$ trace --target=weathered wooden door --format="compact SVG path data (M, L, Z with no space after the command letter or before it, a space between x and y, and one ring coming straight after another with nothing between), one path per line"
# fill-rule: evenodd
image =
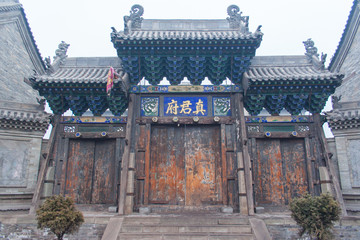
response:
M257 206L264 206L268 205L275 206L280 206L287 205L291 199L300 195L308 191L308 182L306 168L306 159L304 143L304 139L256 139L256 155L254 158L254 179L255 201Z
M221 203L222 197L222 186L221 169L220 126L153 126L151 130L149 178L149 203L194 206L198 206L210 204L217 204Z
M101 139L97 140L75 139L71 139L69 142L69 149L66 167L65 182L65 195L73 198L76 203L83 204L115 204L117 195L115 179L115 139Z

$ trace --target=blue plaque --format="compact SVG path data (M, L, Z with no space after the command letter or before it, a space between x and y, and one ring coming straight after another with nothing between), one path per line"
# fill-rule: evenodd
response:
M164 97L164 116L208 116L208 106L207 97Z

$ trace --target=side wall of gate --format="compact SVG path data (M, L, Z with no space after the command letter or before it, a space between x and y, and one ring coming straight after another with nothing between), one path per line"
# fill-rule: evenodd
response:
M105 117L91 117L91 119L86 117L75 117L77 120L66 117L61 123L58 132L56 136L56 140L52 154L47 176L48 180L45 180L45 195L48 195L50 191L55 194L72 197L77 204L91 204L95 207L96 205L104 207L109 206L117 206L119 194L121 167L122 157L124 149L125 143L126 120L115 119L106 121Z
M265 208L265 211L283 211L287 209L286 207L294 197L298 197L308 192L316 196L329 187L330 181L328 177L325 160L322 151L316 127L311 116L270 116L268 117L246 117L246 123L249 141L249 150L251 158L253 172L254 192L254 201L256 209Z

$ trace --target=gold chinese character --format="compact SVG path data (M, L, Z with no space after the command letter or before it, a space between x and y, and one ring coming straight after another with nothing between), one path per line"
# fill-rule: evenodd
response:
M183 101L183 104L179 106L181 106L181 110L180 113L189 114L190 114L192 109L188 106L192 105L192 104L188 99L187 101Z
M177 105L177 101L176 101L172 99L170 103L168 103L168 107L166 113L167 114L172 114L177 115L177 109L180 107Z
M194 114L199 114L200 112L203 116L205 114L206 110L203 109L203 102L200 98L199 100L196 104L196 111L193 111Z

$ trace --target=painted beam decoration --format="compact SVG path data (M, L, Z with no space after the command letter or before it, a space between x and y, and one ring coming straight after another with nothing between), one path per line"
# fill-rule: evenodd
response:
M242 89L240 85L217 85L219 86L213 85L185 85L181 86L163 85L149 85L143 86L139 85L135 85L130 88L130 92L133 93L186 93L190 92L207 93L217 93L238 92L242 92Z

